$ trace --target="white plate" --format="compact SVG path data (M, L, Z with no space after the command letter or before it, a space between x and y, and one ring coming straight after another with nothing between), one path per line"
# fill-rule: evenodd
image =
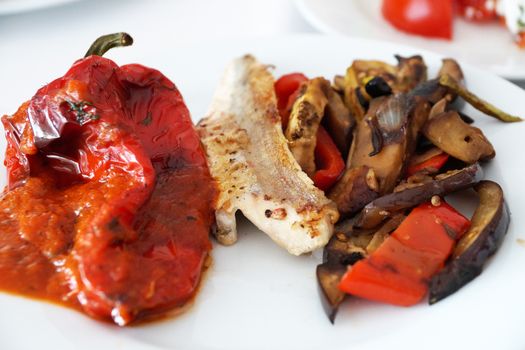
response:
M482 275L455 294L433 306L424 303L410 308L388 306L354 299L343 305L335 325L329 324L319 301L314 271L320 259L320 251L312 256L292 257L247 223L241 223L239 243L231 247L215 246L212 253L214 261L193 307L181 316L160 322L136 326L123 329L93 320L77 312L38 301L0 294L0 348L9 350L18 349L223 349L302 349L439 349L452 348L479 349L525 349L523 330L525 320L525 279L522 274L525 263L525 246L518 245L517 238L524 238L525 186L521 183L524 166L522 153L525 148L525 124L502 124L469 108L465 111L475 117L477 125L483 129L499 154L486 168L486 177L498 181L506 191L507 201L514 216L507 236L498 254L489 263ZM254 54L263 62L276 65L276 75L299 70L311 77L322 75L328 77L342 73L354 58L372 58L393 61L393 54L423 54L433 76L440 64L440 57L427 52L390 43L322 36L293 36L266 40L202 43L188 47L164 48L157 43L137 40L134 47L115 50L108 55L119 63L140 62L159 69L175 81L184 95L195 120L203 116L223 68L232 58L248 52ZM525 92L502 79L465 65L464 69L469 87L475 92L508 111L516 114L525 111ZM45 81L34 82L32 74L18 76L19 84L42 85ZM63 58L57 58L60 62L45 62L51 70L65 71L68 67L62 66ZM11 84L0 84L0 96L7 92Z
M517 80L525 80L525 49L519 49L512 40L511 34L501 25L494 23L480 25L469 22L457 17L454 22L454 37L452 41L433 39L407 34L394 28L382 17L380 9L382 0L295 0L296 5L305 18L320 31L331 34L343 34L349 36L383 40L404 45L411 45L433 51L442 55L458 58L465 62L493 72L508 79Z
M0 15L6 15L11 14L31 11L44 8L56 6L71 2L77 1L79 0L0 0Z

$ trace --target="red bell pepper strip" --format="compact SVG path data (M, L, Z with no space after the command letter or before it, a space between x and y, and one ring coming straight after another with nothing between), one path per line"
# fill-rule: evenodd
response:
M393 26L403 31L428 37L434 37L448 39L452 39L453 0L383 0L382 7L382 13L385 19L390 22Z
M401 224L370 257L359 261L351 267L343 277L339 285L340 289L347 293L367 299L403 306L408 306L416 304L426 295L428 288L428 281L435 273L441 269L454 248L456 240L464 234L470 225L470 221L442 200L437 206L427 203L422 204L413 210Z
M442 168L449 158L449 156L447 153L443 152L432 157L420 163L416 164L410 164L407 169L407 176L411 176L421 171L426 169L430 169L433 171L437 171Z
M425 283L415 281L405 276L398 273L395 269L381 266L376 266L370 261L365 261L361 260L354 264L352 268L343 278L339 287L342 291L368 300L377 301L394 305L407 306L417 304L427 292L427 287Z
M278 110L281 116L281 122L283 126L283 130L286 129L293 104L297 98L299 93L299 87L305 82L309 80L304 74L300 73L291 73L282 76L275 82L274 87L276 93Z
M324 191L329 190L335 183L345 168L345 164L341 155L341 154L329 134L323 126L319 126L316 139L315 156L316 165L318 170L314 173L313 180L316 187Z
M344 169L345 165L340 152L327 131L321 125L317 132L315 152L315 161L318 169L313 177L314 185L325 192L333 186ZM281 117L283 129L287 126L292 107L300 92L300 85L309 80L306 76L300 73L290 73L279 78L274 85L278 103L278 107Z

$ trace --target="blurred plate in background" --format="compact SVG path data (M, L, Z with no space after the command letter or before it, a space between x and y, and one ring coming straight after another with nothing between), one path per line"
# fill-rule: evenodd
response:
M79 0L0 0L0 15L4 15L17 13L30 11L59 5L76 1Z
M452 41L433 39L407 34L397 30L384 20L380 12L381 0L295 0L298 9L311 24L319 30L326 33L385 40L390 42L413 46L432 51L445 56L449 56L490 71L510 80L525 80L525 50L517 47L513 41L510 33L502 26L496 23L476 24L457 18L454 22L454 36Z

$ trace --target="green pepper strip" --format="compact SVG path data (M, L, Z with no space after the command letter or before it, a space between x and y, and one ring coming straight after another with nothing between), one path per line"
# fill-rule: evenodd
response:
M467 102L480 111L501 121L506 122L518 122L523 120L520 117L511 115L503 111L491 104L483 100L462 86L453 78L447 74L442 74L439 79L439 84L444 87L448 89L452 92L460 96Z

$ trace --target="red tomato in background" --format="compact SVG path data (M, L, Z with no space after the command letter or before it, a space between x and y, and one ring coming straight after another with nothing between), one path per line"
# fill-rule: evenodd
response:
M395 27L403 31L424 36L451 39L452 35L453 0L383 0L382 9L383 16Z
M494 0L455 0L457 6L457 10L460 15L469 20L485 22L497 19L496 5Z

